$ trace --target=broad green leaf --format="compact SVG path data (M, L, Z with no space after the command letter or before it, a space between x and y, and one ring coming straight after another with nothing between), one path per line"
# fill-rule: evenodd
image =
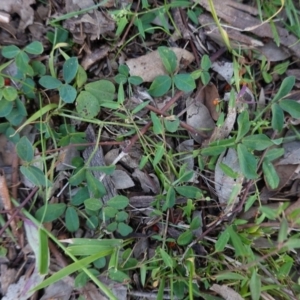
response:
M79 168L81 169L77 169L73 175L69 178L69 183L74 186L75 186L79 185L82 181L86 179L86 169L84 168Z
M199 199L203 197L203 193L202 192L199 188L192 186L177 186L179 187L175 187L176 192L181 195L185 197L195 199Z
M104 215L106 219L109 218L115 218L115 217L118 212L118 210L116 208L108 206L107 206L102 209L104 210L102 210Z
M210 69L211 65L211 62L209 56L206 54L202 56L201 63L201 68L206 71Z
M42 54L44 49L43 50L43 46L41 42L37 41L33 41L24 48L24 51L30 54L36 55L41 54Z
M93 198L89 198L84 201L85 208L90 210L93 211L97 211L101 209L103 205L100 199Z
M76 77L76 83L78 88L80 88L86 83L87 79L87 74L86 72L80 64L78 67L78 69Z
M273 71L278 74L281 75L283 75L286 71L290 63L289 61L284 61L286 62L279 63L274 66Z
M207 85L210 81L210 74L208 72L204 71L200 73L200 75L202 83L205 85Z
M109 278L114 281L122 283L127 282L129 282L131 279L126 273L119 270L115 268L111 268L110 270L109 268L108 274Z
M300 248L300 239L298 238L290 238L285 244L286 248L287 246L289 250L296 249Z
M200 228L202 226L202 222L199 216L197 216L193 218L190 224L190 230L196 230Z
M156 134L162 134L164 131L162 124L162 122L160 118L153 112L151 110L150 114L153 125L153 132Z
M119 73L127 77L129 76L129 71L130 71L128 66L123 64L121 64L120 66L119 64L118 71Z
M273 143L270 139L269 137L268 137L264 134L256 134L254 135L250 135L242 139L242 144L246 146L248 149L261 151L273 145Z
M115 36L120 36L128 23L127 16L123 16L123 17L120 18L122 19L119 19L117 24L118 26L115 34L117 35Z
M237 149L238 157L241 170L244 176L248 179L253 179L257 178L257 172L256 174L257 166L257 161L253 154L248 151L246 147L242 144L238 144Z
M153 167L156 167L157 165L161 160L165 152L165 148L163 143L161 142L159 142L156 147L155 157L154 158L153 163Z
M94 97L100 101L109 100L114 100L116 90L114 85L111 81L105 80L97 80L99 81L92 82L85 85L85 90L96 96Z
M119 222L126 221L128 218L128 213L125 212L125 211L121 211L117 213L115 219L117 219L115 220Z
M77 94L77 93L76 89L72 86L68 84L63 84L58 88L59 92L59 94L62 100L66 103L73 103L75 101Z
M126 83L128 79L127 76L126 76L122 74L117 74L114 78L115 82L118 84L124 84Z
M284 122L284 115L283 111L277 103L273 103L271 107L272 113L272 122L271 120L272 127L275 131L276 130L280 132L282 130Z
M7 86L2 89L3 95L4 99L8 101L13 101L18 97L18 93L16 89L14 87L10 86Z
M282 107L280 108L287 112L294 118L300 119L300 103L294 100L283 100L279 102L279 106Z
M278 215L278 214L277 210L266 206L262 206L260 207L259 208L260 212L261 212L270 220L276 220L276 219Z
M225 247L228 243L230 236L230 235L227 229L221 234L220 234L217 241L215 245L215 252L221 252L223 251Z
M285 152L283 148L273 148L275 149L270 149L266 152L265 157L266 160L271 161L275 160L282 156L284 153Z
M125 223L123 222L122 222L118 224L118 226L117 230L121 235L125 237L126 236L133 232L133 229Z
M57 203L53 204L46 204L41 207L36 211L35 215L36 219L43 223L47 222L51 222L57 219L61 216L62 216L65 211L66 207L66 204L62 203Z
M46 72L46 68L44 64L42 62L35 60L31 62L31 65L33 69L34 73L34 75L44 76Z
M178 245L183 246L188 244L192 241L193 235L193 233L189 230L185 231L184 233L180 234L180 235L177 240Z
M138 105L132 110L131 114L134 115L140 111L147 106L150 102L151 101L147 101L143 102Z
M230 236L230 239L234 248L236 256L247 256L247 252L245 247L239 235L237 234L232 225L230 225L227 229Z
M263 170L264 178L268 185L270 189L275 189L278 187L279 183L280 180L275 168L271 162L265 159L262 166Z
M201 154L204 156L215 156L219 155L226 150L226 146L222 146L223 145L219 146L209 146L201 150Z
M10 59L16 57L17 54L21 51L17 46L13 45L8 45L10 46L5 46L3 47L1 52L3 57Z
M259 300L261 295L261 281L260 277L257 273L256 270L253 270L252 275L250 281L250 289L251 299L254 300Z
M30 181L35 185L38 186L50 186L52 185L46 177L46 175L38 168L34 166L30 166L26 167L25 166L21 166L20 169L21 173Z
M237 142L245 136L248 132L250 128L249 115L248 111L246 110L244 110L244 111L240 113L237 119L238 127L238 133L236 138L236 142Z
M98 198L102 197L104 195L100 195L98 188L99 182L100 184L99 180L94 177L90 171L87 171L86 174L86 179L88 188L90 192L93 196L93 197Z
M163 64L166 70L170 75L174 73L176 69L177 65L177 58L175 53L171 49L164 46L160 46L162 47L158 47L158 52L162 61Z
M159 248L159 251L161 255L164 265L165 266L169 267L170 268L171 268L175 267L175 263L171 256L164 250L161 248Z
M49 89L53 89L57 88L62 85L61 81L51 76L47 75L43 76L39 79L39 84L43 86L44 88Z
M118 226L118 222L113 222L109 224L106 226L106 228L109 232L113 232L117 230Z
M18 142L16 145L16 150L18 157L24 161L29 162L33 160L34 154L33 148L32 145L26 136L23 136Z
M166 118L162 119L164 120L164 124L166 131L173 133L177 131L180 124L180 121L178 117L176 116L175 115L174 120L171 120Z
M272 102L275 102L284 97L290 93L295 83L295 77L293 76L287 76L282 82L280 87L278 91L272 100Z
M160 75L155 78L150 87L149 92L153 97L159 97L163 95L168 92L171 86L171 79L169 76L165 75Z
M78 63L78 59L76 57L72 57L65 61L65 62L63 65L63 79L64 79L66 83L70 83L75 77L77 73L79 65Z
M221 162L219 165L219 166L224 173L226 175L232 178L237 179L239 177L239 173L234 171L233 170L232 168L225 164Z
M12 101L8 101L4 99L1 99L0 102L0 117L4 117L10 114L13 108L14 104Z
M21 51L16 55L15 62L18 68L21 72L30 76L33 76L34 74L34 72L32 68L29 64L29 58L28 56L25 52Z
M164 202L163 209L164 211L168 209L168 208L172 208L175 205L176 199L175 191L173 187L171 187L173 186L169 187L166 197L165 204Z
M88 187L84 187L82 188L78 189L75 195L71 197L71 204L77 206L78 206L84 203L84 200L88 199L90 196L89 197L89 192Z
M76 104L77 102L76 108L77 112L83 117L89 119L91 119L95 117L100 111L100 106L99 102L95 96L91 93L86 91L81 91L77 98Z
M127 207L129 203L129 199L127 197L120 195L119 195L110 199L106 204L107 205L111 207L113 207L119 210L121 210Z
M74 207L68 207L65 214L65 219L66 227L69 232L74 232L78 230L79 228L79 218L77 212Z
M143 83L143 79L141 77L137 76L131 76L128 78L128 82L131 84L136 85L141 85L139 84Z
M178 89L183 91L185 92L189 92L195 89L196 87L195 81L191 75L189 74L178 74L174 76L174 81L175 85Z
M35 99L36 95L35 87L35 83L31 78L27 78L23 81L22 88L22 89L27 98L34 99Z

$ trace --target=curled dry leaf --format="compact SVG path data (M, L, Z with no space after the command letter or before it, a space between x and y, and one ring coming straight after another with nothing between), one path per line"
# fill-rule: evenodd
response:
M244 178L240 169L237 153L233 148L229 148L226 154L225 150L219 157L215 169L215 187L216 191L220 204L226 205L226 208L224 208L224 212L227 213L231 211L235 205L239 200L238 196L242 188L242 185ZM227 175L221 168L221 164L223 164L230 168L234 172L236 173L236 178L233 178Z
M145 172L141 171L140 169L136 168L133 173L132 176L139 180L140 183L142 188L145 193L148 193L152 191L154 194L158 194L160 190L159 180L157 178L154 174L150 175Z
M231 84L231 79L233 76L233 63L231 62L222 62L218 61L213 63L211 68L216 72L229 84Z
M204 97L203 93L198 93L194 99L189 97L186 101L187 110L186 123L194 128L204 134L201 136L198 134L190 133L194 140L200 144L205 140L202 136L210 137L215 127L215 123L210 114L208 109L203 103Z
M19 29L20 31L24 31L28 25L29 25L33 24L34 18L34 11L30 5L35 4L35 0L21 0L17 1L13 0L6 0L4 1L0 1L0 10L13 14L15 13L19 15L21 20L20 19Z
M130 70L130 76L140 76L144 82L151 82L159 75L163 75L167 74L167 73L162 63L161 59L157 50L137 58L127 60L126 63ZM194 55L188 51L184 49L178 48L172 47L174 48L169 48L175 52L177 59L177 70L180 68L184 68L188 66L194 59Z
M218 101L220 97L217 89L215 85L211 83L212 84L209 84L204 87L205 97L204 103L208 109L213 119L216 121L218 120L220 114L221 113L217 111L217 108L216 101Z

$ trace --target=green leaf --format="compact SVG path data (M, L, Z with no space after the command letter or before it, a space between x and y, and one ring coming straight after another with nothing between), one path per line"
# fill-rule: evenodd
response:
M61 216L62 216L65 211L66 207L66 204L62 203L56 203L54 204L46 204L41 207L37 210L35 214L35 218L39 221L44 223L49 222L51 222L57 219Z
M165 148L163 143L161 142L160 142L156 145L156 149L155 156L153 162L153 167L156 167L157 165L161 160L165 152Z
M257 273L256 270L253 270L252 275L250 281L250 287L251 299L254 300L259 300L261 295L261 282L260 277Z
M47 75L43 76L39 79L39 84L45 88L48 89L55 89L62 85L61 81L51 76Z
M164 250L161 248L159 248L159 251L161 255L164 265L165 266L171 268L175 267L175 263L171 256Z
M281 220L280 227L278 235L278 243L280 243L284 242L287 238L289 231L289 225L286 218L284 218Z
M197 217L193 218L190 224L190 230L195 230L199 229L202 225L202 222L199 216L195 216Z
M99 101L110 100L114 100L115 94L115 88L114 84L110 81L106 80L97 80L99 81L92 82L85 85L85 90L89 92L95 96Z
M76 83L78 88L80 88L86 83L87 79L87 74L86 72L80 64L78 67L78 69L76 77Z
M166 198L165 202L163 206L163 210L165 211L169 208L171 208L175 205L176 199L175 191L173 187L171 187L173 186L169 187L166 197Z
M286 248L287 246L289 250L291 250L295 249L300 248L300 239L298 238L292 238L288 240L285 244Z
M76 89L72 86L68 84L63 84L58 88L59 92L59 94L62 100L66 103L73 103L75 101L77 94L77 93Z
M103 208L103 213L105 217L105 219L110 218L115 218L115 217L118 212L118 210L117 209L113 207L108 206Z
M41 54L42 54L44 49L43 50L43 46L42 43L37 41L33 41L24 48L24 51L30 54L36 55Z
M240 237L233 228L232 224L231 226L227 227L228 232L230 236L230 239L234 248L236 256L247 256L247 252L245 247Z
M274 72L280 75L283 75L286 71L290 63L289 61L284 61L286 62L279 63L274 66L273 71Z
M206 54L202 56L201 63L201 69L206 70L204 71L208 71L211 67L211 62L209 56Z
M118 222L113 222L109 224L108 224L106 228L109 232L113 232L117 230L118 226Z
M114 281L122 283L125 282L129 282L131 279L127 274L121 271L114 268L110 268L108 272L109 278Z
M69 232L74 232L78 230L79 228L79 219L76 209L72 207L68 207L65 214L65 219L66 227Z
M183 246L188 244L192 241L193 237L193 233L189 230L185 231L184 233L180 234L180 235L177 240L178 245Z
M14 87L10 86L7 86L2 89L3 95L4 99L8 101L13 101L18 97L18 93L16 89Z
M166 131L173 133L177 131L180 124L180 121L178 117L176 116L175 115L174 120L170 120L166 118L164 118L164 125L166 129Z
M143 79L141 77L137 76L131 76L128 78L128 82L131 84L136 85L141 85L139 84L143 83Z
M115 82L118 84L124 84L126 83L128 79L127 76L126 76L122 74L117 74L114 78Z
M134 115L146 107L150 102L151 101L146 101L144 102L143 102L138 105L132 110L131 114Z
M275 148L273 149L269 149L265 155L265 159L269 161L272 161L277 159L283 155L285 151L284 150L283 148Z
M77 73L79 65L78 63L78 59L76 57L72 57L65 61L65 62L63 66L63 77L66 83L70 83L75 77Z
M4 117L10 114L13 108L14 104L12 101L8 101L4 99L1 99L0 102L0 117Z
M118 71L119 73L127 77L129 76L129 72L130 70L128 66L123 64L121 64L120 66L119 64Z
M215 252L221 252L223 251L225 247L228 243L230 236L230 235L227 229L221 234L220 234L217 241L215 245Z
M129 203L129 199L127 197L120 195L119 195L110 199L106 204L111 207L115 208L119 210L121 210L127 207Z
M175 53L171 49L164 46L160 46L162 47L158 47L158 52L162 61L163 64L166 70L170 75L174 73L176 69L177 65L177 58Z
M257 178L257 172L256 174L257 166L257 161L253 154L251 154L243 144L238 144L237 149L238 157L241 170L244 176L248 179L253 179Z
M34 74L34 72L32 68L29 64L29 58L27 54L25 52L21 51L16 55L15 62L17 66L21 72L30 76L33 76Z
M100 111L100 106L99 102L95 96L91 93L86 91L81 91L77 98L76 104L77 102L76 108L77 112L83 117L89 119L91 119L97 115Z
M265 159L262 166L263 168L264 178L270 188L271 189L275 189L278 187L280 180L275 168L271 162Z
M240 113L237 119L238 127L238 133L236 138L236 142L237 142L247 134L250 128L249 115L248 111L246 110L244 110L244 111Z
M85 208L90 210L93 211L97 211L101 209L103 205L100 199L93 198L89 198L84 201Z
M200 75L202 83L205 85L207 85L210 81L210 74L208 72L204 71L200 74Z
M45 66L42 62L35 60L31 62L31 65L33 69L34 73L34 75L38 75L41 76L45 75L46 71L46 67Z
M300 119L300 103L294 100L281 100L283 101L279 101L279 105L281 108L282 109L287 112L294 118Z
M185 197L195 199L199 199L203 197L202 191L198 188L193 186L177 186L179 187L175 187L176 192L181 195Z
M118 23L118 26L115 34L117 35L115 36L120 36L128 23L127 16L123 16L123 18L122 16L120 20L119 18L117 25Z
M20 169L21 173L30 181L35 185L38 186L50 186L52 185L46 177L44 173L38 168L34 166L30 166L26 167L25 166L21 166Z
M153 125L153 132L156 134L162 134L164 131L161 120L155 113L151 111L150 114Z
M272 100L272 102L275 102L284 97L290 93L292 89L295 84L295 76L288 76L283 80L281 85L278 91Z
M117 213L115 219L117 219L115 220L119 222L126 221L128 218L128 213L125 212L125 211L121 211Z
M33 148L32 145L26 136L23 136L18 142L16 145L16 150L18 157L24 161L29 162L33 160L34 154Z
M8 58L8 59L15 58L17 54L21 51L18 47L14 45L9 45L11 46L5 46L3 47L1 52L3 57Z
M273 103L271 107L272 113L272 119L271 124L272 122L272 128L280 132L283 128L284 120L284 115L283 111L277 103Z
M76 186L80 184L82 181L86 179L86 169L84 168L79 168L81 169L76 169L75 173L69 178L69 181L70 185Z
M171 79L169 76L165 75L160 75L155 78L150 87L149 92L153 97L159 97L163 95L168 92L171 86Z
M87 167L88 170L93 171L97 171L105 173L107 175L112 175L114 172L116 168L116 166L114 165L111 165L107 166L99 166L91 167ZM98 182L99 184L99 181Z
M133 229L125 223L122 222L118 224L118 226L117 230L121 235L125 237L126 236L133 232Z
M250 135L242 139L242 144L245 145L248 149L261 151L273 145L273 143L270 139L269 137L268 137L264 134L257 134L255 135Z
M38 253L38 257L36 258L38 261L38 269L40 274L48 274L49 260L49 251L48 240L48 236L45 231L40 228L39 227L38 234L39 242Z
M85 200L89 198L89 192L87 187L83 187L78 190L74 196L72 196L71 200L71 204L77 206L78 206L84 203L84 199Z
M176 87L180 90L185 92L189 92L195 89L196 87L195 81L191 75L189 74L178 74L174 76L174 82Z

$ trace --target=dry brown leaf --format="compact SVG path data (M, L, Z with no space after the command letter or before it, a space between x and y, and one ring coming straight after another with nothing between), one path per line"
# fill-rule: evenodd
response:
M225 285L223 285L213 284L210 289L211 290L215 292L224 298L224 300L244 300L238 293L231 288Z
M258 51L262 54L257 58L259 59L263 59L264 55L268 61L273 62L281 61L285 60L291 56L289 52L283 47L279 47L272 41L271 41L266 44L258 49Z
M33 24L34 18L34 11L30 5L35 4L35 0L17 0L19 1L11 0L6 0L4 1L0 1L0 10L7 12L11 14L15 13L19 15L21 20L20 19L19 29L20 31L24 31L28 25L29 25Z
M204 100L204 90L201 88L194 98L189 97L186 101L187 110L186 121L187 124L193 127L200 132L205 136L210 137L215 127L215 123L210 114L206 106L203 104ZM204 138L198 134L190 133L194 140L200 144L203 142Z
M111 178L113 182L116 189L126 189L135 186L134 182L132 180L128 174L125 171L118 169L117 168L111 176Z
M163 65L157 50L139 57L127 60L126 63L130 70L130 76L140 76L144 82L151 82L159 75L163 75L167 74L167 73ZM169 48L174 51L177 57L177 70L183 67L187 67L194 59L194 55L188 51L184 49L172 47L174 48Z
M217 111L217 106L215 102L216 101L218 101L220 97L217 89L215 85L211 83L211 84L206 85L204 89L205 94L204 103L208 109L213 119L216 121L218 120L220 114L221 113Z

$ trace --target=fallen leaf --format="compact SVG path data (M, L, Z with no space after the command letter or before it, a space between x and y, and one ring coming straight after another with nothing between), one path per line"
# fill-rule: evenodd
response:
M134 182L132 180L128 174L124 171L122 170L116 169L112 175L111 174L111 178L113 182L116 189L126 189L135 186Z
M215 292L224 298L224 300L244 300L239 294L230 287L229 286L223 285L213 284L210 289L211 290Z
M140 76L144 82L151 82L159 75L163 75L167 74L167 73L162 63L161 59L157 50L137 58L129 59L126 62L126 63L130 70L130 76ZM194 55L188 51L184 49L178 48L169 48L175 52L177 59L177 72L179 68L186 67L194 60Z
M218 91L215 85L211 83L212 84L209 84L204 87L205 97L204 103L208 109L213 119L216 121L218 120L220 114L221 113L217 111L217 106L215 102L216 100L217 102L220 98Z

